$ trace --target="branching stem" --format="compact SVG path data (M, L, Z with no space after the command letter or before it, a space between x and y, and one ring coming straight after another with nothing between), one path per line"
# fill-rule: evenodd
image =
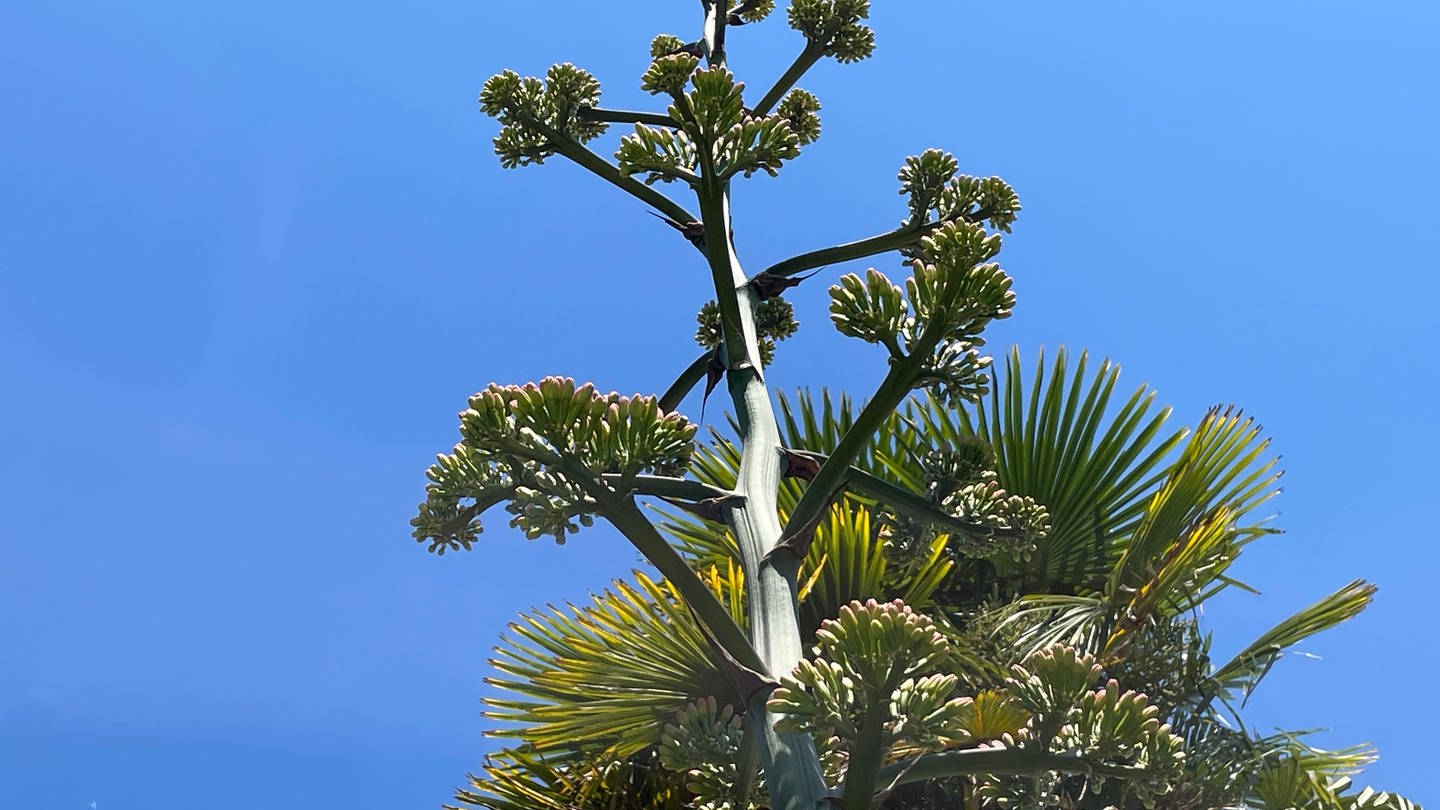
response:
M852 742L842 794L841 810L870 810L884 751L884 725L888 708L887 701L878 701L876 705L869 707L860 723L856 739Z
M1022 776L1055 772L1071 774L1087 774L1132 779L1144 776L1146 770L1133 766L1111 765L1091 761L1075 754L1059 754L1041 750L1011 748L989 749L982 748L951 751L922 755L914 760L891 764L879 770L879 781L895 785L948 777L970 775Z
M738 493L713 486L688 478L648 475L637 475L629 482L631 491L635 494L692 501L712 500L721 501L737 499L741 497ZM604 474L601 479L613 487L618 484L622 476L615 474Z
M654 527L630 497L610 500L602 513L665 578L680 594L686 604L705 625L717 642L739 663L762 674L768 671L743 631L735 622L727 609L691 568L689 564Z
M1024 534L1023 529L993 526L976 521L954 516L942 511L923 496L894 483L875 476L852 465L843 480L843 489L882 504L900 514L916 520L920 520L950 531L975 536L1017 537ZM830 456L809 451L788 449L787 452L811 458L823 466Z
M943 318L929 321L919 336L908 348L908 354L902 359L892 361L888 372L877 390L842 437L835 450L821 467L792 512L785 527L782 542L786 548L800 548L793 541L808 532L843 485L854 461L870 443L874 434L910 392L932 354L944 336L945 324ZM960 285L950 284L945 289L935 307L936 311L946 312L953 303Z
M823 47L808 41L806 46L791 65L766 94L752 109L752 113L757 117L768 115L784 96L823 55Z
M585 107L580 109L578 114L580 118L589 121L616 123L631 123L670 128L679 128L679 124L667 115L658 113Z
M763 275L788 277L816 268L881 254L916 245L926 236L938 228L941 223L934 222L923 225L906 225L892 231L853 242L812 251L786 259L765 269Z
M879 428L912 389L911 384L926 356L914 352L903 360L892 364L881 384L842 437L836 448L807 487L790 516L784 530L784 538L788 541L809 530L844 485L853 461L861 454Z
M605 180L636 197L658 211L681 223L695 221L695 217L683 207L655 189L621 172L620 169L573 139L553 129L537 119L527 116L524 122L544 135L556 152L578 164Z
M659 408L663 411L668 413L676 410L691 390L705 378L713 355L713 351L706 351L686 368L676 380L662 395L659 401Z

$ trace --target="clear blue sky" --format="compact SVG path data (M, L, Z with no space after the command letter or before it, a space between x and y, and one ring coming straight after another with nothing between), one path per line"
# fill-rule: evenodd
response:
M653 33L696 31L698 3L252 2L242 4L50 2L0 4L0 611L0 808L19 810L301 810L336 802L357 810L436 807L488 749L478 708L488 649L511 615L532 604L581 597L635 563L617 538L595 529L564 548L524 541L495 520L477 552L434 559L406 536L431 454L449 446L467 392L561 372L626 391L659 391L695 353L689 336L708 281L689 247L612 189L562 163L513 173L499 169L474 98L484 78L506 66L533 73L567 59L596 71L616 107L646 104L637 83ZM1252 550L1239 569L1265 596L1227 599L1210 613L1222 651L1357 575L1382 585L1373 611L1282 663L1250 708L1259 728L1335 726L1331 741L1375 740L1385 755L1372 780L1434 803L1435 633L1437 324L1440 12L1428 1L994 3L879 1L877 58L852 67L825 63L804 84L824 101L825 136L776 182L760 177L738 191L737 239L749 266L890 228L904 214L893 176L904 156L934 145L954 150L967 173L1005 175L1026 206L1005 254L1020 297L1016 316L993 332L995 346L1082 345L1121 362L1132 385L1148 379L1190 421L1214 402L1237 402L1262 418L1288 471L1279 522L1289 533ZM781 386L830 384L863 395L881 371L880 357L826 325L822 282L794 295L803 326L774 369ZM732 35L732 62L742 77L765 86L799 46L780 19Z

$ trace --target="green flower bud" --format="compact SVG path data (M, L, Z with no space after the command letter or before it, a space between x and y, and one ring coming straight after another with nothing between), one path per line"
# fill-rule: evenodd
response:
M652 59L657 59L674 54L686 45L679 37L667 34L660 34L653 39L650 45L650 52Z
M746 23L754 23L762 21L770 15L775 9L775 0L746 0L737 8L739 17Z
M522 77L508 70L487 80L480 94L481 110L502 123L502 129L492 143L505 168L541 163L556 150L549 133L583 142L594 139L606 130L606 123L586 120L579 115L582 110L599 104L600 86L592 75L567 63L550 67L544 82L534 77Z
M795 133L801 145L807 145L818 139L821 131L821 122L818 115L821 105L816 97L804 90L796 88L790 91L782 100L776 109L776 114L785 119Z
M792 28L802 33L813 44L821 48L823 55L830 56L843 63L857 62L870 56L874 48L873 31L859 21L868 18L869 0L793 0L789 10L789 22Z
M681 94L699 63L699 58L687 53L677 53L656 58L642 77L641 88L652 95L662 94L677 95Z
M901 184L900 193L910 197L909 203L913 222L922 222L926 220L929 211L937 206L948 185L958 172L958 162L952 154L938 149L929 149L917 156L908 156L898 175Z

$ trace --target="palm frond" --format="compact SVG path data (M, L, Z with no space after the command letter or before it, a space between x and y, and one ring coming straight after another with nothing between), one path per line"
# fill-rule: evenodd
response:
M935 591L944 580L953 563L945 552L948 536L937 537L922 556L903 568L891 559L883 532L870 508L843 496L829 511L819 527L799 573L799 579L807 585L800 603L803 632L808 639L824 620L839 615L840 607L853 601L902 599L917 610L925 610L932 605Z
M1233 511L1229 507L1221 506L1199 517L1166 550L1163 557L1153 563L1151 576L1134 588L1121 588L1110 595L1113 605L1124 604L1115 611L1116 623L1104 646L1102 656L1108 659L1119 655L1137 632L1153 621L1165 619L1195 608L1218 589L1212 586L1238 555Z
M977 405L974 412L952 409L932 397L918 397L907 417L911 429L900 434L899 442L913 448L958 442L962 436L975 435L987 440L995 451L998 480L1007 492L1032 497L1049 510L1051 529L1029 559L1012 561L1009 573L1020 576L1022 592L1072 592L1075 586L1098 587L1119 552L1118 546L1143 517L1147 494L1164 475L1163 461L1183 437L1184 431L1164 432L1170 408L1154 408L1154 391L1141 384L1117 408L1111 405L1121 369L1106 360L1091 374L1085 352L1071 370L1067 351L1061 348L1047 368L1043 351L1038 356L1034 377L1027 386L1018 349L1010 352L1002 372L996 371L990 399Z
M1211 677L1213 693L1226 698L1247 697L1264 677L1286 649L1314 635L1350 619L1362 612L1372 601L1377 587L1362 580L1355 580L1335 592L1291 616L1267 631L1241 651L1227 663L1216 670Z
M1337 749L1324 749L1307 743L1305 737L1318 733L1319 729L1298 731L1282 731L1252 740L1250 746L1257 756L1271 760L1283 757L1294 759L1305 770L1333 778L1354 776L1377 760L1378 756L1373 745L1363 744Z
M1269 442L1260 438L1260 427L1237 412L1216 408L1207 413L1166 472L1164 483L1146 502L1139 521L1107 583L1106 592L1115 594L1150 582L1187 532L1198 524L1208 523L1214 527L1236 523L1229 544L1231 554L1252 539L1272 531L1262 526L1264 520L1242 527L1237 522L1277 493L1278 459L1263 459ZM1196 593L1209 593L1206 587L1224 571L1224 565L1214 569L1210 578L1195 580ZM1207 557L1195 557L1191 560L1198 565L1208 565L1213 561ZM1228 521L1215 520L1217 509L1228 513Z
M483 767L483 776L470 775L468 788L457 791L456 797L462 804L494 810L679 810L688 806L689 792L683 788L683 776L662 770L654 755L649 753L626 759L594 757L588 759L547 757L533 751L509 749L488 757Z
M1109 605L1101 594L1082 595L1036 594L1024 597L999 609L1000 620L996 628L1006 634L1006 639L1012 650L1015 662L1022 661L1039 652L1059 644L1090 653L1098 652L1114 621Z
M603 751L616 758L631 756L658 742L662 725L689 702L714 695L722 704L744 705L725 674L714 664L707 642L673 587L637 571L634 584L616 581L610 591L592 597L591 605L530 613L512 626L497 648L493 665L501 674L486 681L510 695L487 698L488 717L515 725L492 732L493 736L521 738L537 753ZM717 568L709 578L713 583L723 579ZM737 583L723 586L736 591Z

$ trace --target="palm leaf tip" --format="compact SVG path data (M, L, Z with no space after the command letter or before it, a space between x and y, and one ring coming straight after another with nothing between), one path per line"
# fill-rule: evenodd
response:
M1357 579L1279 623L1249 644L1227 663L1216 670L1211 677L1216 695L1248 697L1284 652L1298 643L1355 617L1371 604L1378 589L1373 583Z

